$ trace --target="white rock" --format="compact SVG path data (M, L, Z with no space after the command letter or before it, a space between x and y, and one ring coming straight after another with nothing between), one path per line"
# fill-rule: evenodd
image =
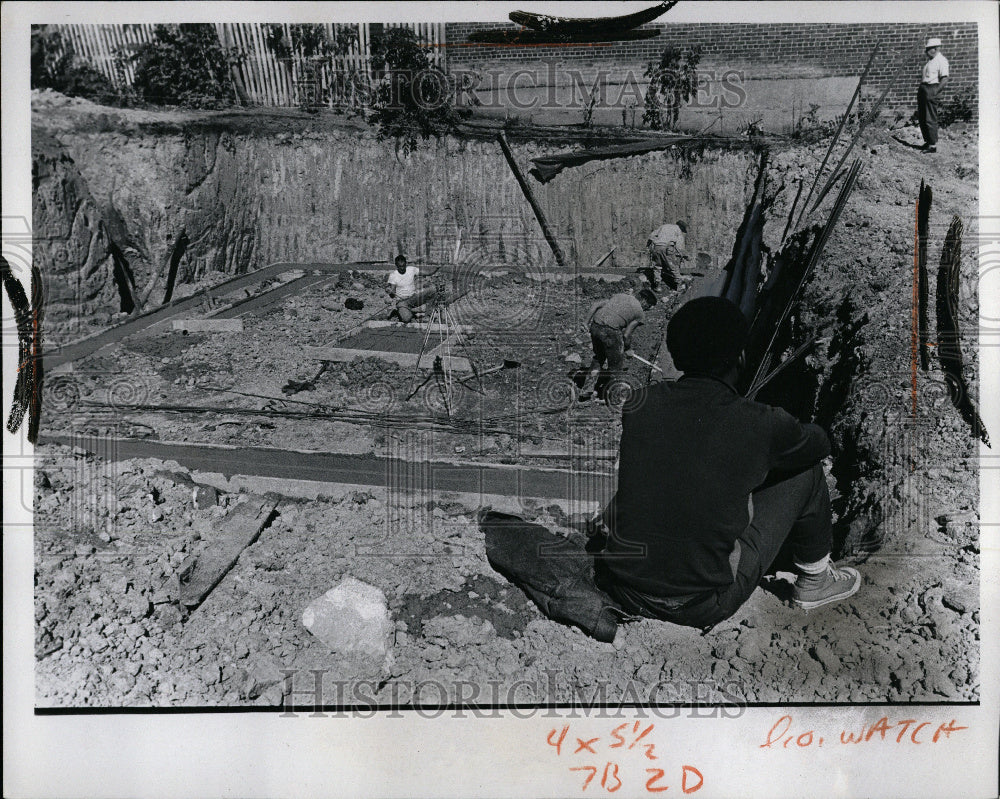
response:
M348 576L325 594L308 605L303 612L302 621L305 627L335 653L343 655L355 655L384 659L389 650L389 636L395 628L389 614L385 594L379 589Z

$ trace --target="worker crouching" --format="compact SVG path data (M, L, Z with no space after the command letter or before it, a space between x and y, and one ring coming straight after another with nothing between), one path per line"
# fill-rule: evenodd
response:
M579 401L588 401L596 395L603 399L607 388L623 373L625 353L631 348L631 337L636 327L644 322L645 312L657 304L657 296L648 289L641 289L634 294L618 293L607 299L596 302L591 308L585 320L592 342L593 358L589 367L577 373L573 380L581 390Z
M629 612L705 629L733 615L750 596L787 540L799 575L793 590L793 602L806 610L853 595L862 581L856 570L831 566L831 504L821 462L830 452L826 433L815 424L802 424L783 410L745 399L733 387L743 363L748 323L736 305L721 297L702 297L683 305L668 323L667 346L676 366L684 373L677 382L661 382L647 390L643 404L623 414L617 494L608 512L610 536L598 564L599 585Z

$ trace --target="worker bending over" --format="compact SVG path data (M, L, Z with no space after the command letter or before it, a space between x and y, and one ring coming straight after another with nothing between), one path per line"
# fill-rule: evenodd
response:
M396 312L402 322L407 323L412 320L414 310L424 305L436 295L436 288L432 285L418 289L418 281L431 276L437 272L437 268L422 272L417 266L408 266L405 256L397 255L395 259L395 270L389 273L387 281L387 291L390 297L396 300Z
M686 246L685 237L687 230L685 222L679 221L675 224L664 224L649 234L646 242L650 258L650 265L639 270L648 280L653 291L659 291L661 280L671 291L679 288L680 263L688 258L684 251Z
M650 387L641 406L623 413L617 493L607 514L610 536L598 564L599 584L629 612L705 629L733 615L750 596L787 539L798 575L792 600L807 610L854 595L861 583L858 571L831 565L831 515L828 489L820 463L831 451L826 433L815 424L802 424L783 410L749 400L739 395L733 385L743 364L748 323L736 305L721 297L701 297L683 305L668 323L666 344L682 378Z
M623 371L625 352L631 348L631 337L636 327L644 322L644 312L657 304L657 297L648 289L642 288L634 294L619 293L593 304L585 320L592 340L593 358L588 369L579 371L574 380L582 390L579 396L579 401L587 401L595 395L602 398L606 389Z

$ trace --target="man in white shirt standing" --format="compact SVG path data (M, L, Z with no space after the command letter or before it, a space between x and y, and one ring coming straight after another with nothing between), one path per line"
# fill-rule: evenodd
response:
M935 153L938 136L938 104L940 93L949 76L949 65L947 59L940 53L941 41L937 38L929 38L926 44L925 52L927 60L923 67L921 84L918 90L918 119L924 142L922 150L927 153Z
M418 278L430 277L437 272L437 268L424 272L415 266L408 266L405 256L399 254L395 259L395 270L389 274L387 281L387 291L390 297L396 300L396 309L401 321L407 323L413 319L413 310L423 305L435 296L436 290L433 285L418 290Z
M650 265L638 270L645 275L653 291L658 291L660 279L669 288L675 291L678 287L679 268L681 260L686 260L688 256L684 253L685 245L686 224L681 220L674 224L664 224L648 235L647 244L650 257Z

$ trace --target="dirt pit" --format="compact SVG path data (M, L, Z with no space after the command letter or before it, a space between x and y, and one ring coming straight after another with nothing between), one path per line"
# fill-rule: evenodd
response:
M211 539L213 528L241 496L222 493L215 505L196 507L193 486L161 462L129 461L112 464L64 447L49 446L38 449L36 523L36 702L43 707L196 706L251 704L274 707L312 686L311 669L330 669L325 680L360 686L379 704L441 701L440 697L413 696L414 686L439 685L490 701L499 680L500 701L588 701L596 692L614 703L636 693L645 699L668 684L690 692L691 681L704 681L735 701L964 701L978 698L978 543L976 514L968 510L943 516L936 530L910 540L906 552L871 559L863 566L864 586L852 599L806 614L785 604L780 576L708 636L648 619L622 627L614 645L600 643L544 617L524 595L488 566L475 508L450 500L442 506L388 504L371 492L354 492L339 499L281 500L276 517L200 607L188 615L178 605L177 571L186 558ZM348 575L383 590L395 623L390 670L365 675L343 665L301 625L302 609ZM562 532L560 515L541 509L526 516ZM80 475L88 474L89 496L81 497ZM690 701L691 696L661 696L661 701Z
M946 130L936 159L920 154L881 131L861 140L866 167L807 293L795 323L823 341L799 374L811 388L795 398L800 416L821 415L836 449L827 470L834 490L840 552L863 572L864 585L854 598L806 614L788 606L784 574L759 588L738 614L706 635L649 619L625 625L612 645L550 620L488 565L476 516L481 503L441 492L429 499L351 485L314 498L289 489L279 500L277 515L198 608L188 614L177 602L180 564L203 549L242 495L224 480L197 491L206 478L175 463L146 459L111 460L48 442L36 448L36 704L41 707L202 706L297 703L315 685L311 669L327 669L331 704L449 702L687 701L706 682L717 700L766 702L975 701L979 698L979 600L978 465L976 444L949 401L939 369L917 374L918 412L911 414L910 342L913 204L921 178L935 186L934 220L960 214L973 227L977 197L974 131ZM311 379L320 364L299 354L312 347L330 347L377 312L385 275L369 274L244 315L244 332L203 334L149 328L74 363L70 402L47 401L42 435L72 432L217 445L380 455L400 452L393 441L424 424L434 428L433 442L420 458L476 461L515 469L543 463L566 469L574 446L589 452L586 468L612 471L620 421L606 406L576 407L567 394L567 373L590 358L585 333L577 321L592 301L633 284L631 271L617 281L543 282L514 268L480 281L476 293L455 306L457 320L472 327L465 344L482 369L515 358L522 366L485 377L483 394L463 387L446 408L431 393L405 399L418 376L375 355L328 368L310 391L284 395L286 381ZM383 670L363 673L341 661L301 625L305 606L349 575L383 591L395 625L390 660ZM790 144L773 152L773 170L790 185L815 174L825 143ZM973 344L977 307L972 256L967 249L959 311L966 334L966 374L975 386L978 362ZM658 306L634 343L636 352L655 360L675 298ZM522 514L557 532L574 536L578 521L560 505L535 502ZM536 336L505 336L505 319L537 307ZM774 244L794 192L786 190L774 209L766 235ZM107 374L129 374L132 393L112 395ZM852 335L838 338L843 308L849 306ZM345 291L365 302L362 312L344 309ZM652 376L635 364L629 374L645 382ZM271 489L246 480L244 493ZM438 685L445 695L420 692Z

